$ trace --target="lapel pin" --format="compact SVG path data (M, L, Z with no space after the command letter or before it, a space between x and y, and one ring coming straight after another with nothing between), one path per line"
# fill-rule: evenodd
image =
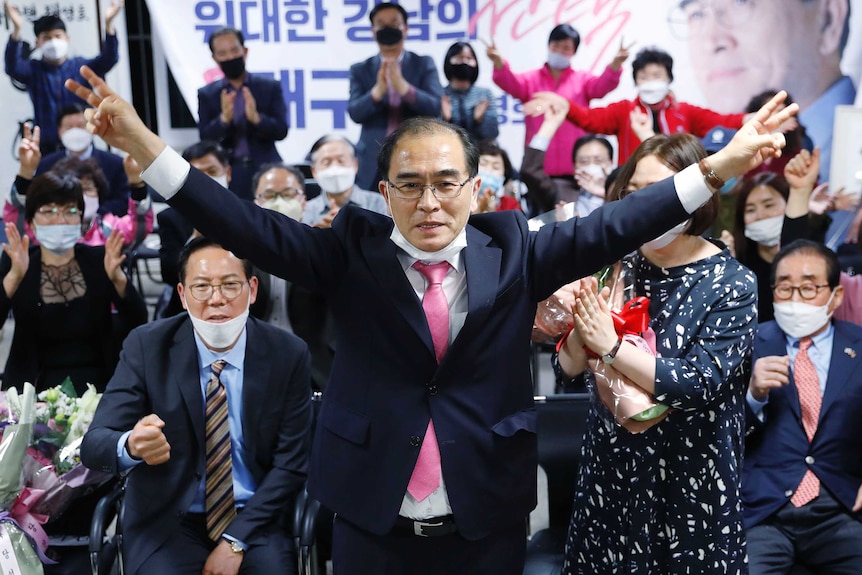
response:
M856 358L856 354L855 350L849 347L848 347L844 349L844 353L849 356L849 357L854 359Z

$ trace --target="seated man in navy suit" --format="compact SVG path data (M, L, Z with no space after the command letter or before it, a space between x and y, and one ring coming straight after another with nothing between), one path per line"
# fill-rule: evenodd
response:
M562 284L594 272L683 221L723 185L723 179L739 176L781 150L784 135L769 133L797 110L793 105L776 112L785 94L778 95L717 154L663 181L596 210L589 217L550 224L532 233L520 211L470 215L481 187L478 150L462 128L428 117L409 119L384 141L377 162L384 179L377 184L393 217L346 205L327 229L314 228L240 200L191 167L143 124L132 106L115 95L103 81L86 69L82 70L93 91L71 81L67 87L99 109L89 116L91 130L131 154L144 169L143 177L203 233L216 238L236 253L253 257L259 268L327 296L337 327L337 351L319 417L309 471L309 493L334 512L333 561L335 573L521 575L524 566L527 516L536 504L537 444L529 343L537 304Z
M843 288L839 284L839 264L835 253L819 243L799 239L783 248L774 259L772 277L775 319L760 326L754 346L753 373L749 387L742 495L751 575L790 573L794 563L804 564L818 573L862 574L862 524L859 513L862 508L862 437L859 432L859 419L862 412L862 356L862 327L830 318L843 299Z
M86 121L84 115L85 105L74 103L62 108L58 114L57 123L57 130L63 149L44 156L37 167L36 176L48 171L59 161L66 157L74 157L82 160L93 158L102 170L108 185L108 197L100 203L99 214L112 213L120 217L127 214L130 191L130 181L125 170L122 157L111 152L94 148L93 137L86 129ZM133 183L136 188L144 188L145 184L138 178Z
M257 278L250 275L252 265L204 237L190 241L181 255L178 291L188 313L148 324L128 335L116 372L108 385L80 451L85 466L116 474L128 473L124 520L125 567L129 573L177 575L295 573L296 558L286 519L294 497L304 487L310 434L310 357L306 346L299 338L248 316L249 306L257 297Z

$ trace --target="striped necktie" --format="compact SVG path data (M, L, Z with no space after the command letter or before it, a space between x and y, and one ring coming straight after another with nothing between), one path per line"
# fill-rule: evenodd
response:
M212 375L206 389L206 404L205 409L206 427L206 475L205 500L208 534L213 541L218 541L226 528L236 515L233 491L231 446L228 416L228 406L226 390L219 378L226 361L218 360L211 364Z

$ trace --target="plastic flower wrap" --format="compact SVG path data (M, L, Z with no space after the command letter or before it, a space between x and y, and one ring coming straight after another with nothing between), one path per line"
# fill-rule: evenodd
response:
M610 365L603 363L593 351L585 348L589 357L588 364L590 369L587 380L618 424L633 433L640 433L664 419L669 414L669 407L655 401L654 396L633 382ZM610 287L609 305L613 311L615 330L620 337L643 351L656 355L655 335L649 327L648 298L634 296L634 269L632 259L626 258L614 265L614 272L608 283Z
M37 519L27 509L36 496L24 487L23 471L27 448L31 441L34 423L35 388L26 382L20 397L14 387L8 390L0 400L3 404L2 410L4 423L0 445L0 571L5 575L40 575L44 573L37 549L47 548L47 539Z
M91 384L87 384L87 390L79 399L71 381L67 378L61 385L41 392L38 397L40 401L37 405L33 448L28 451L31 460L26 477L29 486L44 492L32 509L35 513L48 517L49 521L59 516L75 498L102 484L111 478L110 474L89 469L80 464L80 443L92 420L101 396Z
M573 286L578 282L573 282L558 289L552 296L538 304L533 326L532 341L538 343L554 345L560 340L562 336L569 333L573 326L573 317L571 311L574 304L576 295L573 290ZM594 275L598 282L599 292L613 276L614 266L607 266Z

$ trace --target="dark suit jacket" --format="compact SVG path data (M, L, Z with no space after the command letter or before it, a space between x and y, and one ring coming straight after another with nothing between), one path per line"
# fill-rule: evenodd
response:
M275 142L284 139L288 133L287 112L280 82L257 74L248 74L247 84L255 99L260 117L260 122L256 125L249 123L247 134L252 162L257 165L270 162L280 162L281 158L275 147ZM198 91L199 134L202 140L214 140L230 151L234 146L234 126L222 124L220 119L221 109L221 91L230 85L226 77L206 85Z
M186 314L148 324L133 331L125 342L117 370L101 400L81 448L81 459L87 467L118 474L117 444L121 435L147 414L154 413L166 422L163 430L171 447L171 460L158 466L141 463L129 472L125 497L124 542L127 571L134 574L142 562L176 531L193 500L205 471L205 426L196 347L191 323ZM242 401L243 430L249 468L259 488L225 531L248 545L265 544L268 531L279 523L305 479L311 418L310 403L309 358L306 346L295 336L251 318L247 324L247 340Z
M859 432L859 420L862 413L862 327L848 322L834 321L834 338L832 356L817 428L813 441L809 443L801 422L800 404L795 385L791 384L770 392L768 405L764 408L765 422L761 422L747 407L745 454L742 481L745 526L749 528L759 524L788 502L809 467L835 498L849 510L853 507L858 489L862 483L862 436ZM762 357L786 355L785 335L774 321L759 325L752 361ZM805 461L808 456L814 459L810 465Z
M192 167L185 185L168 203L189 218L198 229L240 257L249 258L262 269L327 296L337 325L337 353L321 409L309 473L309 492L341 516L370 532L384 534L393 527L431 415L437 432L446 487L460 533L471 540L524 520L536 504L537 453L530 362L530 339L537 303L566 283L594 272L687 218L670 179L602 207L589 215L530 231L521 212L501 212L471 216L466 229L468 245L462 252L466 268L469 309L465 324L438 367L425 314L396 257L399 250L391 240L392 218L347 205L328 229L312 228L238 198Z
M127 214L130 194L130 186L123 165L123 160L119 155L106 151L94 148L92 154L92 159L96 160L103 172L108 186L108 196L105 201L100 204L98 213L103 214L112 213L118 216L123 216ZM66 150L59 150L43 157L37 166L36 175L40 175L48 171L60 160L66 157Z
M368 190L376 190L379 182L375 179L377 172L377 154L386 135L389 110L388 97L384 96L380 102L374 102L370 93L376 81L381 61L379 54L364 61L352 65L350 69L350 94L348 106L348 112L352 120L362 126L360 137L356 150L359 166L355 182L361 188ZM402 99L400 110L402 121L417 116L427 116L440 117L443 89L440 84L437 70L432 58L405 51L401 64L403 78L416 89L416 99L413 105Z

